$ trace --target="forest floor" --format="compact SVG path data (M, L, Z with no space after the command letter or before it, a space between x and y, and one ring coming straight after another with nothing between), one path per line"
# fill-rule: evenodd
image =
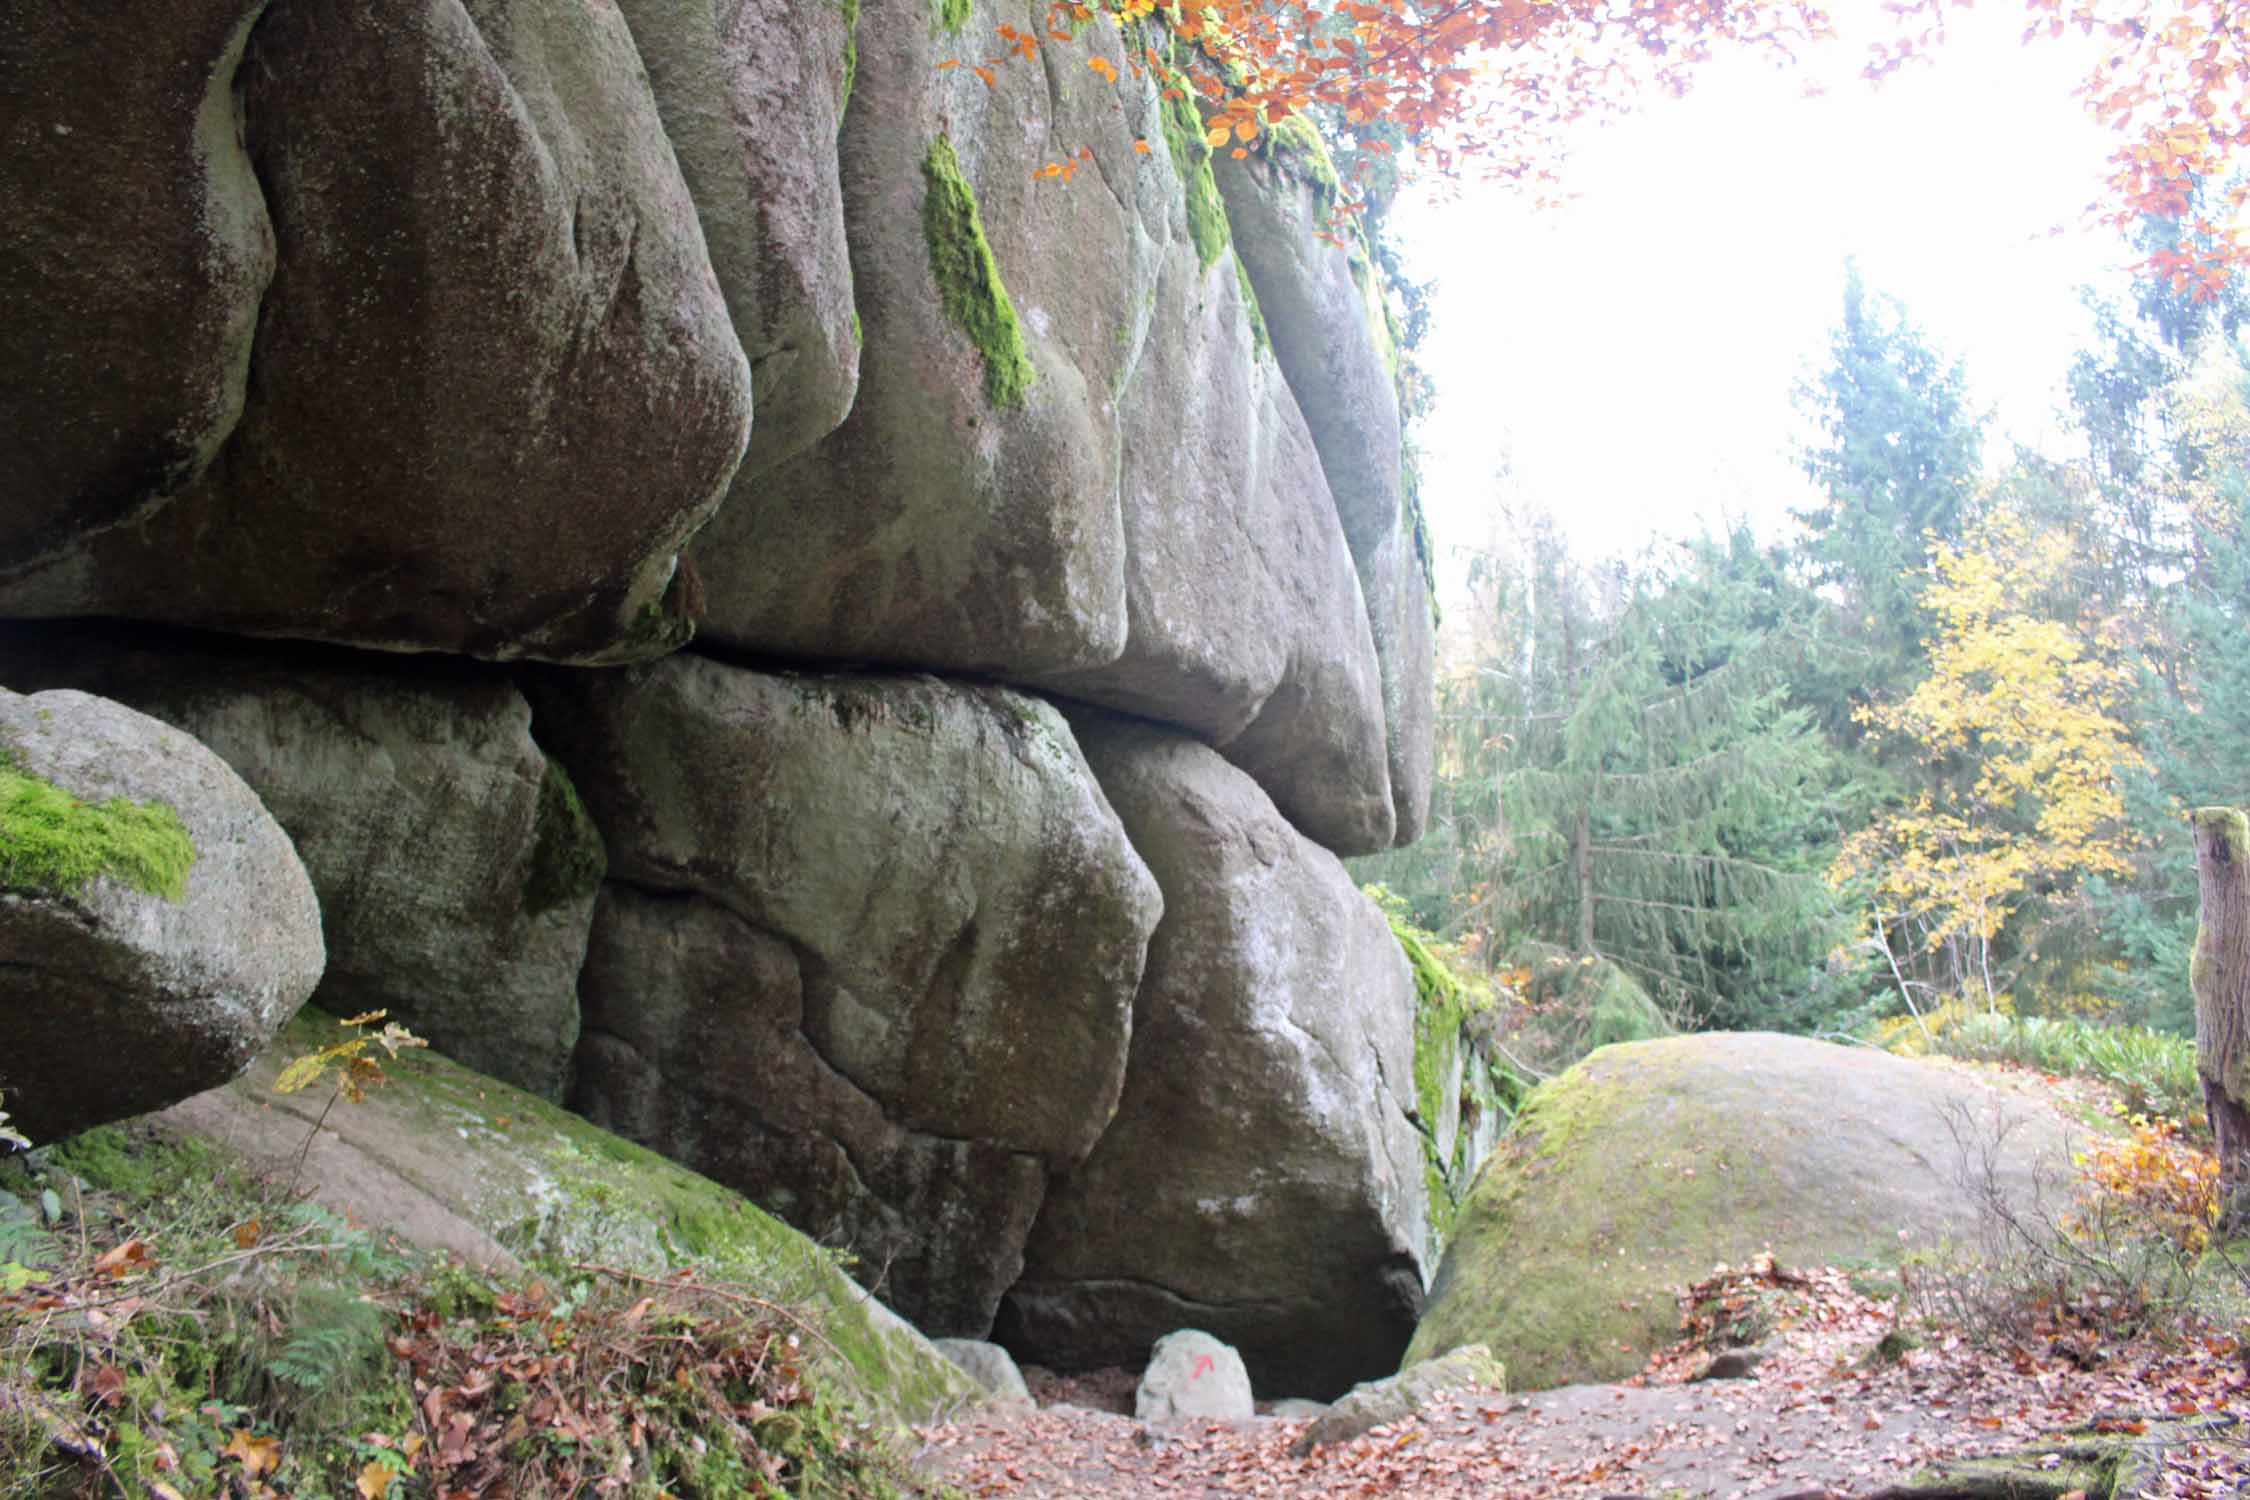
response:
M1398 1496L1530 1500L1769 1500L1883 1496L1935 1462L2022 1451L2065 1433L2100 1433L2112 1454L2141 1442L2141 1469L2124 1494L2192 1500L2250 1495L2250 1425L2226 1426L2230 1414L2250 1415L2250 1369L2234 1338L2190 1332L2103 1348L2059 1339L2036 1351L1941 1334L1887 1362L1872 1353L1899 1326L1897 1301L1863 1294L1841 1271L1806 1276L1750 1379L1692 1382L1711 1352L1685 1340L1628 1382L1516 1395L1468 1389L1403 1422L1297 1458L1289 1450L1305 1423L1261 1417L1249 1422L1146 1427L1129 1416L1130 1375L1049 1385L1043 1406L984 1411L924 1432L920 1467L972 1497L1287 1497ZM2070 1444L2051 1460L2031 1459L2030 1472L2054 1471L2056 1484L2014 1494L2070 1496ZM2155 1444L2154 1435L2185 1418L2214 1418L2207 1442Z

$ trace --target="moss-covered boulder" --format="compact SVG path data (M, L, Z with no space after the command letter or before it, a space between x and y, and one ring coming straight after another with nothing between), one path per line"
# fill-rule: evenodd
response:
M17 1128L37 1142L168 1104L236 1076L313 991L324 965L320 918L311 883L284 833L251 790L219 757L186 733L114 702L69 689L22 696L0 688L0 1013L7 1031L0 1047L0 1092Z
M1406 1360L1409 1365L1469 1343L1489 1344L1519 1390L1625 1377L1678 1333L1677 1291L1711 1269L1768 1251L1783 1263L1883 1263L1989 1226L1987 1188L2028 1207L2046 1178L2068 1172L2069 1122L2049 1106L1987 1085L1968 1069L1781 1035L1716 1033L1605 1047L1534 1093L1471 1189Z
M579 1030L577 983L603 863L603 847L566 776L532 740L530 707L500 667L424 657L408 659L288 643L230 642L221 636L153 636L124 627L0 622L0 679L26 689L72 686L114 698L196 736L251 786L293 842L317 892L329 960L314 1002L339 1015L384 1008L469 1066L559 1100Z
M865 1295L842 1271L835 1257L732 1192L538 1099L429 1052L410 1052L387 1066L390 1081L330 1110L325 1087L279 1096L271 1087L286 1060L335 1041L343 1034L331 1019L309 1009L241 1079L150 1117L159 1132L223 1145L260 1169L295 1179L319 1201L422 1248L454 1254L470 1264L515 1269L595 1264L650 1275L687 1267L760 1288L774 1301L811 1313L823 1337L811 1343L810 1356L853 1385L865 1404L900 1421L923 1421L944 1408L979 1399L977 1386L886 1307Z

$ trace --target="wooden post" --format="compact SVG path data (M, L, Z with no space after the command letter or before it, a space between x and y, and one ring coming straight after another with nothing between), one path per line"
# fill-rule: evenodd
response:
M2204 808L2193 814L2200 886L2200 924L2191 969L2191 985L2196 1003L2198 1069L2220 1165L2219 1192L2222 1231L2236 1234L2250 1228L2250 818L2235 808Z

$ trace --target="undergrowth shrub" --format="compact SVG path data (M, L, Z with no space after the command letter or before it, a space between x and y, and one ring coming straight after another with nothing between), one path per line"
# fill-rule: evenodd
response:
M2036 1176L2027 1193L2009 1190L1999 1166L2011 1123L1956 1111L1947 1121L1955 1149L1952 1175L1978 1206L1977 1224L1966 1238L1911 1255L1900 1268L1907 1304L1922 1317L1956 1328L1978 1344L2023 1350L2037 1347L2091 1366L2115 1340L2140 1337L2172 1338L2207 1321L2236 1322L2250 1312L2250 1282L2231 1253L2211 1240L2216 1218L2216 1162L2207 1149L2184 1138L2175 1121L2131 1116L2126 1135L2098 1139L2072 1156L2072 1174Z
M2052 1074L2081 1076L2097 1080L2115 1089L2129 1112L2153 1118L2170 1118L2194 1130L2204 1129L2202 1098L2193 1040L2134 1026L2108 1025L2076 1019L2013 1015L1950 999L1917 1018L1902 1017L1880 1023L1874 1038L1879 1045L1904 1055L1942 1055L1974 1061L2018 1064Z
M823 1330L772 1287L683 1272L663 1278L560 1262L497 1278L410 1252L275 1183L250 1179L214 1150L108 1127L0 1165L0 1493L12 1500L201 1500L402 1500L458 1493L535 1500L602 1493L638 1500L793 1496L877 1500L918 1492L889 1435L857 1421L825 1374Z

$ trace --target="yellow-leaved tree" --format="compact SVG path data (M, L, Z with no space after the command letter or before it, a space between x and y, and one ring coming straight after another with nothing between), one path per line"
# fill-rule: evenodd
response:
M1958 994L1979 978L1988 1006L1997 1002L1992 973L1992 942L2029 893L2068 890L2090 872L2126 873L2128 838L2118 778L2142 759L2114 711L2127 681L2100 629L2072 605L2073 538L2000 509L1978 523L1961 545L1937 548L1922 604L1935 617L1928 674L1905 698L1859 711L1877 736L1910 746L1922 773L1920 790L1844 843L1830 875L1838 886L1864 880L1873 891L1873 926L1910 1007L1919 1012L1892 938L1901 937L1940 967L1942 986Z

